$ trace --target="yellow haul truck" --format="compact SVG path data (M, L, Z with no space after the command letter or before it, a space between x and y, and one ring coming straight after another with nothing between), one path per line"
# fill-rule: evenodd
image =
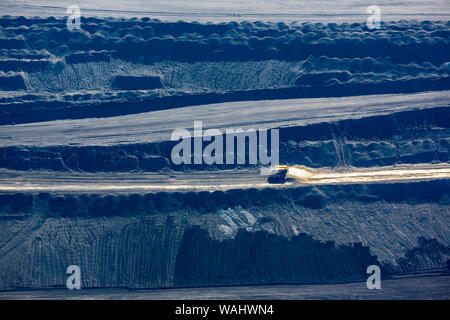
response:
M288 166L284 165L279 165L274 168L268 178L268 182L271 183L282 183L286 182L286 177L288 170Z
M310 183L311 181L317 173L316 170L307 167L303 165L296 165L292 166L282 165L278 165L271 169L271 171L267 181L270 183L277 183L282 184L289 180L295 180L302 183Z

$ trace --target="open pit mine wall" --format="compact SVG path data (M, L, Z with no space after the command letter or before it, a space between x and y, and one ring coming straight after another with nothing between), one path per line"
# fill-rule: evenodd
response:
M444 78L436 79L416 79L392 81L386 81L379 83L356 83L343 84L339 83L328 85L297 85L286 88L233 91L222 93L213 92L203 93L175 93L168 96L155 93L155 97L145 98L140 101L109 101L100 103L96 101L81 102L59 101L44 101L40 100L11 103L1 103L2 107L0 111L0 125L28 123L66 119L78 119L100 117L110 117L197 105L202 105L226 102L263 100L309 98L339 97L360 95L413 93L427 91L450 90L450 76ZM17 75L8 75L0 79L0 84L3 82L11 85L20 81ZM138 83L140 80L132 80Z
M186 106L223 102L251 100L328 97L390 93L404 93L450 89L450 39L449 21L402 21L382 22L382 29L368 30L366 23L291 23L238 22L201 24L194 22L164 22L148 19L114 19L82 18L82 29L68 31L65 19L53 18L0 17L0 89L25 94L0 98L0 125L67 119L114 116Z
M284 128L280 128L280 163L290 165L299 164L311 167L321 167L352 166L358 167L385 166L400 163L416 163L447 162L450 158L450 107L437 107L436 108L401 112L358 119L353 119ZM60 171L70 170L92 172L119 172L137 170L153 172L171 170L189 170L222 169L241 167L248 167L248 146L246 150L246 165L211 165L187 164L175 165L171 160L171 151L176 142L168 142L107 146L54 146L44 147L22 146L0 147L0 168L19 170L32 170L40 169ZM205 146L210 142L203 142Z
M428 182L384 184L233 190L222 192L156 193L119 195L47 194L0 194L0 289L9 289L22 287L33 288L64 286L67 278L66 269L69 265L79 265L82 271L82 286L87 287L125 287L142 288L275 283L324 283L366 280L366 268L373 264L381 265L384 277L392 273L443 267L450 256L450 240L448 227L450 223L449 200L450 182L446 180Z

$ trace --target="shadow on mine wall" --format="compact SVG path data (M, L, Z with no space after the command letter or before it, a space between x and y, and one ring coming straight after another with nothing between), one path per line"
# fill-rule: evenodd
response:
M241 229L234 239L219 241L210 238L207 231L198 227L194 227L185 231L176 260L174 278L174 285L182 287L187 286L202 286L248 284L293 283L323 283L353 281L363 280L367 277L366 268L370 265L378 264L377 257L371 255L368 247L363 247L360 243L356 243L352 246L335 246L334 242L330 241L323 243L314 239L306 234L300 234L290 239L265 232L248 232Z

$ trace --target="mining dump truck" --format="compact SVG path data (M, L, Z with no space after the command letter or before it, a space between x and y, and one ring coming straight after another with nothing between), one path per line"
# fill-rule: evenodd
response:
M285 183L288 170L288 166L282 165L277 165L272 171L268 178L268 182L271 183Z

